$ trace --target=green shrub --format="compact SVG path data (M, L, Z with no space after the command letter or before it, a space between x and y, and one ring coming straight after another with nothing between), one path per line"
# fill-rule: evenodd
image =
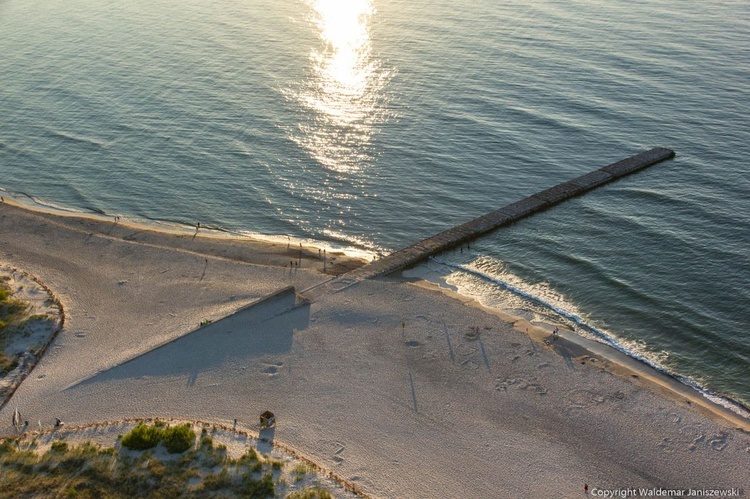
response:
M17 356L5 356L0 351L0 371L5 372L10 372L14 370L19 364Z
M258 455L256 451L251 446L242 457L241 455L239 460L239 464L253 464L258 462Z
M68 444L65 442L56 441L58 442L53 442L50 449L50 452L59 453L64 453L68 451Z
M231 478L229 474L225 468L219 472L214 474L210 474L205 477L203 484L203 488L207 490L218 490L228 488L231 484Z
M0 441L0 456L4 455L5 454L11 454L15 452L15 447L12 441L8 439L7 439Z
M241 493L246 496L256 498L270 497L274 496L275 490L275 486L272 475L270 473L266 473L260 480L247 479L242 488Z
M186 423L185 424L168 428L163 431L162 440L165 447L170 453L181 453L189 449L193 444L195 440L195 434L192 430L190 424Z
M123 446L133 450L144 450L156 447L162 438L163 430L157 427L144 425L143 423L139 423L133 430L124 436L121 441Z
M273 468L279 470L284 466L284 462L282 461L271 460L270 463Z

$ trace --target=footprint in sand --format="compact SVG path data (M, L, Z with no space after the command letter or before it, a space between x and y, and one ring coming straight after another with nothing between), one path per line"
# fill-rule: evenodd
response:
M679 424L681 421L681 417L678 415L674 413L671 413L667 414L667 421L668 421L674 424Z
M723 451L726 447L728 445L727 440L727 433L721 433L708 438L707 439L705 435L701 435L695 439L688 449L692 452L694 452L703 444L705 444L711 448L716 451Z
M547 388L542 385L534 378L528 380L521 378L497 378L495 382L495 389L499 391L503 391L507 393L509 386L519 390L529 391L541 395L546 395L548 392Z
M663 408L653 415L654 419L658 421L663 421L670 424L676 425L681 423L681 417L677 414L673 412L669 412L667 409Z
M693 440L689 447L688 447L691 452L694 452L699 446L701 444L705 441L705 437L704 435L700 435Z
M469 359L467 359L460 363L461 366L474 370L476 370L479 368L479 364Z
M713 436L707 440L708 445L713 449L717 451L722 451L727 447L728 443L728 433L724 432Z
M261 371L266 374L270 377L275 377L279 371L280 369L284 364L281 362L278 363L266 364L265 363L266 367Z
M666 454L670 454L674 452L675 448L675 441L668 437L664 437L661 442L658 446L659 451Z
M722 451L729 445L729 433L723 432L709 436L706 435L698 425L688 425L679 429L679 436L675 438L667 437L663 438L659 448L662 452L671 453L678 449L683 448L693 452L701 448L709 448L718 451Z
M340 455L345 451L345 447L343 444L336 442L337 447L339 448L333 453L335 454L331 457L335 462L340 463L344 461L344 458Z
M570 392L566 395L566 401L569 408L574 409L582 409L598 405L605 402L606 398L603 394L585 389L577 389Z

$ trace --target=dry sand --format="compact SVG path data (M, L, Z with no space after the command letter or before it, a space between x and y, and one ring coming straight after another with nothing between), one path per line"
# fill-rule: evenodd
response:
M258 251L239 241L127 231L110 223L55 217L0 204L0 259L35 275L57 295L66 311L66 325L46 355L0 413L0 434L11 434L11 408L17 404L27 419L51 425L56 416L71 424L128 418L171 417L228 424L236 417L244 429L255 429L257 417L265 408L275 412L280 422L272 436L377 497L584 497L583 484L592 488L673 487L750 488L750 434L742 423L699 408L686 397L654 392L652 382L629 377L626 370L563 339L545 346L538 331L527 334L503 317L440 292L394 279L367 281L295 308L295 294L283 293L254 307L241 308L259 298L293 284L299 291L326 278L305 264L297 271L270 266L287 258L262 256L273 248ZM232 256L241 247L244 263ZM204 318L215 322L195 330Z

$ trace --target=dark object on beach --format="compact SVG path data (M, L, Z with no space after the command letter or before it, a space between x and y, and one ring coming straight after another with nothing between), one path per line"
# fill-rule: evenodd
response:
M272 412L268 411L264 411L260 416L260 425L261 429L266 428L274 427L276 423L275 416Z
M60 427L64 425L64 423L58 418L56 418L55 423L55 427Z

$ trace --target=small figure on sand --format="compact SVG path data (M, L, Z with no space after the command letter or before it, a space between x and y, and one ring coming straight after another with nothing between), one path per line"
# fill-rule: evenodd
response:
M56 418L55 421L55 428L58 428L63 426L64 424L65 423L58 418Z

